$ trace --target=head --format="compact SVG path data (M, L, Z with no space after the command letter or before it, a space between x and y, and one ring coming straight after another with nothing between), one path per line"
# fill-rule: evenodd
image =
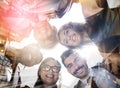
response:
M55 85L59 78L59 74L61 67L61 65L58 61L51 57L49 57L45 59L41 64L38 71L38 75L41 80L43 83L43 84L48 85Z
M30 44L28 45L23 48L19 50L19 55L21 55L17 57L20 58L18 60L19 62L26 66L32 66L38 64L42 61L43 57L42 53L41 53L39 45L35 44Z
M57 35L56 37L57 32L56 27L50 25L48 21L42 21L42 22L36 25L34 31L34 36L38 43L41 47L41 48L45 48L46 49L54 47L57 43Z
M72 50L68 50L64 52L63 53L61 56L62 62L68 71L69 73L78 78L82 79L86 77L89 73L89 70L85 59L81 57L78 53Z
M35 44L30 44L22 48L18 48L20 49L10 46L9 44L6 48L6 50L5 55L11 59L12 61L20 63L26 66L30 66L29 67L40 63L42 61L43 57L42 53L41 53L39 45Z
M74 48L79 47L82 43L83 45L84 39L83 40L84 35L85 31L86 31L84 27L84 26L79 23L75 23L69 22L71 23L68 23L62 26L58 32L58 39L61 44L69 48Z

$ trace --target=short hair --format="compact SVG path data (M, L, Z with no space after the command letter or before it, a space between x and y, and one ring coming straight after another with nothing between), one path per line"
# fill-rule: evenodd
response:
M75 52L71 49L67 49L69 50L64 51L61 56L62 63L63 63L65 67L65 63L64 62L66 58L70 56L70 55L74 53Z

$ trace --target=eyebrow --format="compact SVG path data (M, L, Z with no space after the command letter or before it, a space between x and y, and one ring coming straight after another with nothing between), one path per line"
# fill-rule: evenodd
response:
M66 44L66 39L64 39L63 42L64 43Z
M65 37L63 42L64 42L66 45L68 41ZM66 33L67 30L64 30L64 36L67 36Z
M71 63L68 64L64 66L67 67L67 69L70 64L71 66Z
M64 29L64 34L65 36L66 32Z

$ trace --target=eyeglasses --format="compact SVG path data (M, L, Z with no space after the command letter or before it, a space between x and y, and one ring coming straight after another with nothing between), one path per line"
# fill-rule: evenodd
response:
M51 66L47 65L43 65L41 66L42 70L47 71L52 70L54 72L58 73L60 71L60 67L58 66Z

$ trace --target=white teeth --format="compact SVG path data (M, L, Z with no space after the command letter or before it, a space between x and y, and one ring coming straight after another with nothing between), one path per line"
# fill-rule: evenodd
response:
M53 75L49 74L45 76L47 76L47 77L51 78L55 77Z
M72 37L73 38L71 39L75 41L79 39L79 37L78 36L74 34Z
M72 40L76 41L74 40L76 40L76 36L74 35L72 36Z
M80 74L83 72L84 69L84 66L80 66L82 67L76 72Z
M81 74L83 72L82 68L76 72L80 73L78 74Z

